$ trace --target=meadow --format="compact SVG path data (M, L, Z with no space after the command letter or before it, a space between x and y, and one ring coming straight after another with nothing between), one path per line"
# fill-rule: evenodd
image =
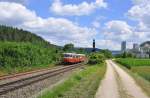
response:
M150 82L150 59L142 59L128 58L118 58L120 59L116 59L116 62L124 66L129 69L134 73L137 74Z

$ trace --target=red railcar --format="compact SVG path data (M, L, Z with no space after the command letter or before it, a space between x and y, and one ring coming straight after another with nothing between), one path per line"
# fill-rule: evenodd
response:
M65 63L71 63L71 64L75 63L84 62L86 58L84 54L80 54L72 53L64 53L63 56L64 54L63 61Z

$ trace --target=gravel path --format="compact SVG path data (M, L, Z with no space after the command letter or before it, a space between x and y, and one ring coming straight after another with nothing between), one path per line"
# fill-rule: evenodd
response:
M95 97L98 98L149 98L135 82L133 78L127 73L116 64L110 60L108 60L106 61L107 65L107 71L105 77L102 82L97 92Z

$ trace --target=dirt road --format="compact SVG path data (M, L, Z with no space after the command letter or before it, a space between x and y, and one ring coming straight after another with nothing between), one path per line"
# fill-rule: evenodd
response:
M135 82L133 78L127 73L116 64L110 60L108 60L106 61L107 65L107 70L105 76L105 78L103 79L101 84L96 94L95 98L149 98Z

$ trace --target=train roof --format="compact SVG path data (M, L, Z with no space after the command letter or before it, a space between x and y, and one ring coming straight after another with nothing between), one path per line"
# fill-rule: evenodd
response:
M78 54L76 55L85 56L85 54L84 54Z
M65 54L70 55L74 55L85 56L85 54L81 54L71 53L63 53L65 56Z
M77 54L75 53L62 53L65 54L72 55L73 54Z

